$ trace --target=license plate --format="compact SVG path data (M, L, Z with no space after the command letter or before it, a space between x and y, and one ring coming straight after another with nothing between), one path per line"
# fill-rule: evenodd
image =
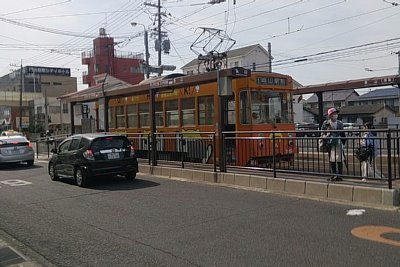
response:
M119 159L119 153L108 153L107 156L108 159Z

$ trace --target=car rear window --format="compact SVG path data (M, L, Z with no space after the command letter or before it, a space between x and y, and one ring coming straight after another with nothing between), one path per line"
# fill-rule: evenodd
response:
M25 146L29 145L29 143L26 139L22 138L16 138L18 139L10 138L6 140L0 140L0 147L8 147L21 146Z
M97 152L102 150L111 149L119 149L128 147L130 144L128 140L124 137L120 136L109 136L107 137L103 137L95 139L92 143L91 148L93 152Z

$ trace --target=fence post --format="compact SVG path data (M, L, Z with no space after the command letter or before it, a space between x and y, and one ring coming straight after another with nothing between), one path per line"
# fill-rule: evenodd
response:
M148 148L147 150L148 160L148 164L151 165L151 157L150 152L151 150L150 145L151 147L150 142L150 135L147 135L147 144Z
M391 134L390 129L387 134L387 149L388 173L388 183L389 189L392 189L392 168L391 151Z
M216 172L216 165L217 167L216 162L216 134L214 131L213 136L213 149L212 154L213 152L213 158L214 172Z
M35 141L36 145L36 157L38 160L39 156L39 149L37 137Z
M276 178L276 158L275 153L276 155L275 140L276 142L275 137L275 132L273 132L272 135L273 151L272 149L273 155L273 177Z
M225 133L221 132L220 139L220 143L219 147L220 151L219 156L220 154L219 160L220 172L226 172L226 151L225 147L226 145L225 141L224 134Z
M49 140L50 139L46 138L47 147L47 151L48 159L50 156L50 147Z
M181 168L184 168L184 159L183 144L183 134L181 133L179 134L180 138L180 143L181 159Z

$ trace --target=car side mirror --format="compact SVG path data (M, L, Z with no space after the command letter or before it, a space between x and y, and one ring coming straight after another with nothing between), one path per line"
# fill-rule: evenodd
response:
M57 154L57 149L56 148L52 148L50 151L51 153L56 154Z

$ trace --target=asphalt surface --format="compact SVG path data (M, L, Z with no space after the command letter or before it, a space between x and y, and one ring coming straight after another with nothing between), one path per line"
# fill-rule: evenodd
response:
M99 179L88 188L79 188L70 180L54 182L49 179L45 162L39 162L32 167L8 165L0 167L0 237L27 259L40 266L398 266L400 261L400 212L352 206L221 186L143 176L132 182L119 177ZM350 233L357 227L373 225L398 229L399 233L384 233L384 240L393 241L384 243L358 238ZM347 215L348 210L363 209L362 215L354 216Z

